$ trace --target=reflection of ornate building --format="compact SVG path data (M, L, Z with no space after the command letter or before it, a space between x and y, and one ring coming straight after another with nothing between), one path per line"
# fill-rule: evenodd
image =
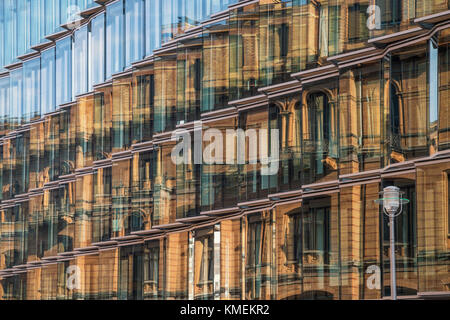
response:
M450 122L449 113L450 9L448 0L285 0L281 1L151 0L85 1L80 27L72 28L59 13L38 18L25 9L21 16L40 20L19 25L33 36L26 38L4 36L19 16L15 16L23 4L42 1L10 0L0 3L0 150L0 299L381 299L390 295L388 224L375 202L384 186L398 185L410 201L396 224L396 254L399 295L413 297L450 297ZM251 152L272 139L258 139L260 131L277 129L279 134L278 174L262 175L264 154ZM223 163L194 162L213 140L196 144L198 136L212 128L223 135L223 145L214 149L214 155L223 154ZM192 162L177 164L171 159L175 142L171 137L176 128L191 138L192 149L181 155ZM238 136L227 137L227 130L246 132L244 145L237 145ZM376 28L368 29L372 18ZM35 31L30 25L42 26Z

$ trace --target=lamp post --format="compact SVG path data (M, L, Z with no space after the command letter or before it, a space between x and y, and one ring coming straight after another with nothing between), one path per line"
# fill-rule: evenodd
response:
M392 300L397 300L396 276L395 255L395 229L394 222L395 218L401 214L403 209L403 204L409 203L409 200L401 198L403 194L398 187L392 186L386 188L381 192L382 198L374 201L383 206L383 212L389 217L390 235L390 266L391 280L390 278L391 286L391 296Z

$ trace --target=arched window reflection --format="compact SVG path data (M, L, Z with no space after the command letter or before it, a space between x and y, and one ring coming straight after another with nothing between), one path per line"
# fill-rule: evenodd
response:
M303 114L303 130L305 153L304 151L305 169L305 183L312 183L327 177L331 173L337 170L338 145L337 140L337 117L335 105L326 93L322 92L315 92L307 95L307 107Z

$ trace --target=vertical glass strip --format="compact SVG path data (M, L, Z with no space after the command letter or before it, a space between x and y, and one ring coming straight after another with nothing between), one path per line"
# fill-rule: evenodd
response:
M88 82L88 37L87 26L84 26L75 32L74 36L73 53L73 58L74 68L77 72L73 72L73 95L76 96L87 92L88 90L87 86Z
M107 7L106 26L106 78L110 78L114 74L122 71L124 63L123 58L124 58L123 31L123 25L124 21L123 14L123 1L121 0Z
M24 107L24 111L23 116L26 122L34 118L40 114L40 58L38 57L31 60L24 62L23 67L24 75L23 73L24 82L23 99Z
M104 82L105 78L105 15L101 14L92 20L91 25L91 44L90 48L91 52L91 83L95 85Z
M55 46L49 49L41 52L41 81L42 79L41 88L41 115L54 111L55 107L55 100L56 96L55 85L56 85L55 78Z
M56 105L60 105L64 103L70 102L72 99L72 84L71 86L72 79L71 75L72 69L72 58L71 37L67 37L63 39L56 42Z
M144 28L143 14L144 4L143 0L126 0L125 17L126 41L125 49L126 47L125 58L125 65L128 67L134 62L143 58L144 52L144 41Z

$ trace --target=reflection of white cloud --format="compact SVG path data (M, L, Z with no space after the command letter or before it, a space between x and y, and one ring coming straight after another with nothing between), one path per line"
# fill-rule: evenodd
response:
M79 27L81 24L81 14L80 16L81 11L80 7L76 5L72 5L68 7L67 12L67 24L70 29L74 29Z

